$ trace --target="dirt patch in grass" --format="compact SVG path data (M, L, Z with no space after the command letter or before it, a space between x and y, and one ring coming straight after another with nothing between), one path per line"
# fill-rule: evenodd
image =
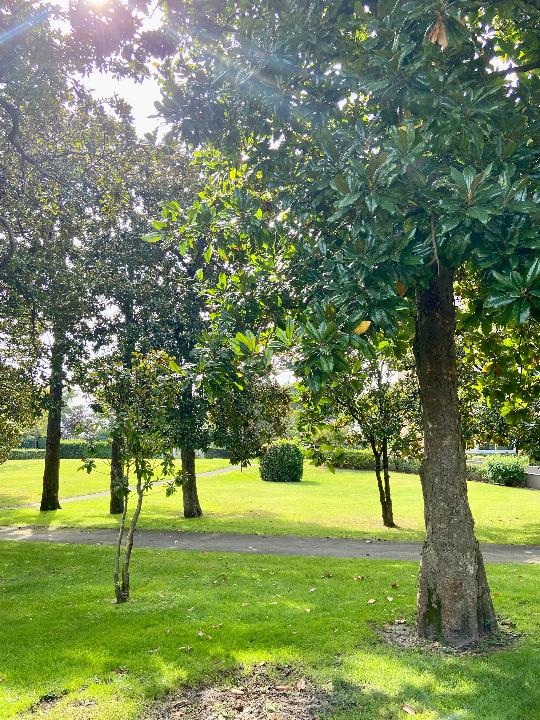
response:
M515 626L509 619L499 618L499 629L496 634L477 643L459 648L448 646L440 642L426 640L418 637L414 626L400 620L376 630L377 634L387 643L401 648L408 649L418 648L439 654L460 656L485 654L493 651L509 649L516 646L522 635L515 631Z
M331 683L325 687L317 687L312 682L290 666L265 667L259 665L247 674L237 674L217 684L184 689L153 709L147 720L317 720L324 717L329 709L354 706L353 694L342 688L334 689Z
M30 707L30 713L45 713L52 709L62 698L63 692L62 694L48 693L50 694L43 695L35 704Z

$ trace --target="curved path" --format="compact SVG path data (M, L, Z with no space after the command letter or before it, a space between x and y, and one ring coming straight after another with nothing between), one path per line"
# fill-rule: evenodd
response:
M389 560L418 561L420 557L421 543L354 539L220 533L151 531L141 530L136 533L135 545L141 548L243 553L248 554L266 554L288 556L385 559ZM115 529L49 529L40 527L17 528L0 526L0 541L22 541L96 545L113 545L118 537ZM489 563L525 563L540 564L540 546L487 544L481 547L485 561Z
M110 494L110 490L103 491L64 498L60 498L60 503L62 504L76 501L85 500L102 497L108 497ZM199 473L197 473L197 477L211 476L229 472L241 468L237 465L226 466L226 467ZM40 507L40 502L33 502L17 505L0 506L0 510L13 510ZM154 482L153 487L164 485L170 481L167 480ZM130 490L135 490L135 486L130 486Z

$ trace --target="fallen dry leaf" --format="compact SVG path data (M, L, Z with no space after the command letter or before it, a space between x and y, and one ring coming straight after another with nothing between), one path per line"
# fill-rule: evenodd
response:
M386 596L387 601L389 602L393 602L393 599L395 599L391 596Z
M312 593L316 591L316 589L317 588L313 587L311 588L310 588L309 592Z
M307 613L311 613L311 609L309 608L304 608L305 612Z
M233 694L238 695L242 695L244 694L244 690L240 688L233 687L230 691Z
M372 598L370 598L367 602L368 605L371 605L376 603L376 599Z
M190 646L180 646L179 649L184 652L188 653L192 652L193 648Z
M363 581L365 578L365 576L361 575L357 575L359 576L354 576L354 578L352 578L356 581Z
M281 692L290 692L294 689L293 686L287 685L277 685L279 686L275 686L275 690Z
M296 689L301 691L306 689L306 682L305 678L300 678L297 683L296 685Z
M416 715L416 711L412 706L408 704L404 704L402 707L403 711L410 715Z

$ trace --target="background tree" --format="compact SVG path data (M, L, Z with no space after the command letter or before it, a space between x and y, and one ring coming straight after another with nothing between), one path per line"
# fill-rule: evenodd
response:
M339 378L326 384L315 398L306 389L302 404L308 409L304 417L308 421L301 432L316 462L328 460L326 434L329 421L336 432L336 439L341 436L342 442L369 447L373 455L383 523L387 527L396 527L391 496L390 477L390 457L420 455L421 435L419 426L418 397L416 392L396 377L396 372L382 357L367 361L362 357L348 360L349 368ZM334 460L339 460L339 447Z

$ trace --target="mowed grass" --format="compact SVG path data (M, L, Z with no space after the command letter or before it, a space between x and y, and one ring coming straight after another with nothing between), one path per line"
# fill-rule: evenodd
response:
M44 460L12 460L0 465L0 506L17 505L40 501L41 495ZM110 465L107 460L96 460L96 469L89 473L80 469L82 465L82 460L62 460L60 466L60 498L107 491L109 487ZM228 466L228 460L218 459L197 459L197 472L204 472Z
M288 663L318 684L332 683L346 706L331 712L327 720L402 720L408 716L402 708L406 703L416 710L418 720L532 720L540 717L540 611L539 607L540 567L489 566L488 573L499 614L512 618L524 636L516 648L479 656L443 656L416 650L398 650L381 642L373 629L401 617L413 620L417 569L415 564L383 561L288 558L136 550L132 564L132 603L117 607L111 603L112 548L1 543L0 548L0 619L1 655L0 718L63 720L131 720L143 716L145 704L177 685L214 681L221 673L265 662L271 664ZM35 706L44 696L62 698L42 711ZM286 684L288 679L277 672L276 684Z
M334 475L325 469L306 465L303 482L296 484L266 483L260 480L257 467L199 478L199 493L204 513L201 519L183 520L181 492L167 498L163 487L154 487L146 499L138 527L145 529L176 529L198 531L285 534L316 536L379 537L395 540L421 540L424 534L423 505L419 476L394 473L392 477L394 513L399 529L387 529L382 526L376 482L372 472L337 471ZM483 542L540 544L540 491L517 489L470 482L468 488L478 538ZM114 527L119 520L108 515L108 499L104 497L65 504L61 511L42 513L36 508L19 510L0 510L0 525L44 525L49 526ZM39 483L41 469L25 468L24 461L18 461L19 474L11 479L13 493L17 492L17 477L29 484L29 473L35 473L34 483ZM102 470L102 490L108 481L106 471ZM81 484L92 477L79 472ZM6 470L0 467L0 482ZM73 463L74 469L78 461L64 461ZM9 469L13 474L13 462Z

